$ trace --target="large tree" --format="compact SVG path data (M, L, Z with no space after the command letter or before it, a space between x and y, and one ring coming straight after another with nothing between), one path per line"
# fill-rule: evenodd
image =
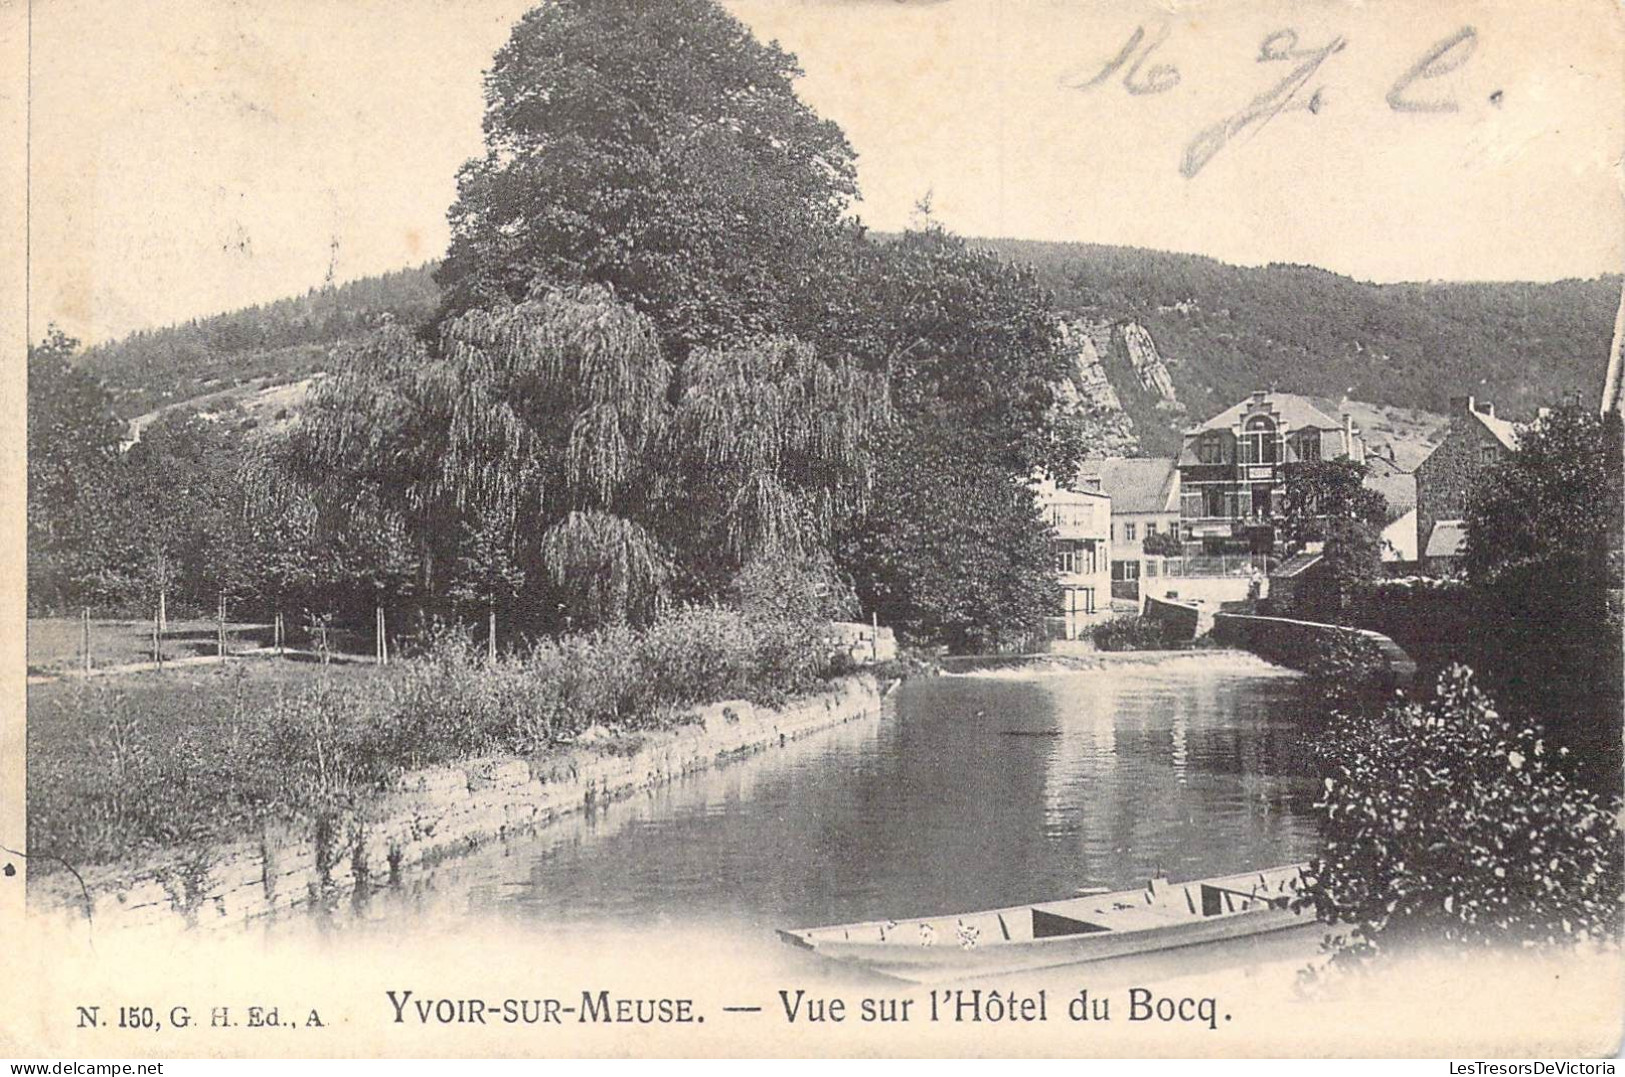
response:
M666 455L683 467L637 495L685 507L651 523L679 564L674 582L713 592L720 578L782 541L794 557L819 555L838 531L837 558L871 608L965 645L1042 619L1052 567L1028 483L1037 473L1069 476L1083 450L1077 424L1056 407L1052 387L1070 371L1051 300L1032 275L933 226L876 242L846 212L856 190L852 151L837 127L818 118L794 96L795 63L775 45L762 45L714 0L554 0L524 16L487 78L486 155L464 167L451 217L454 239L439 278L448 290L444 321L521 300L537 287L599 282L651 319L676 373L674 429L685 441ZM890 430L876 447L854 436L880 414L861 415L874 397L858 371L883 380L892 401ZM967 474L960 492L926 461ZM924 541L917 520L956 522ZM736 425L723 424L709 411L726 404ZM964 527L954 519L968 511L982 514ZM926 610L935 603L954 609L940 618ZM742 407L741 390L766 408Z
M114 536L106 510L124 427L112 411L110 397L101 384L73 363L80 343L52 325L44 341L29 348L27 400L28 544L29 605L33 608L64 612L69 605L100 600L106 577L106 551Z
M1484 474L1470 497L1465 514L1467 538L1463 569L1482 613L1474 641L1486 656L1484 673L1506 702L1548 722L1618 763L1621 702L1621 589L1625 584L1620 545L1625 516L1625 462L1619 413L1603 416L1572 402L1559 407L1521 432L1517 449Z
M485 155L464 165L450 216L453 240L437 277L445 289L447 315L527 296L533 281L606 283L657 323L665 340L679 349L778 331L781 302L811 271L807 252L820 236L837 231L856 189L853 153L838 127L819 118L795 96L796 61L774 44L761 44L714 0L549 0L522 16L486 77Z
M811 567L827 562L839 520L864 515L871 501L873 448L890 413L886 382L847 360L824 361L809 345L793 338L770 338L723 349L701 349L692 354L679 375L680 396L667 440L668 511L661 513L663 530L699 591L713 593L730 577L758 558Z
M805 296L804 330L826 350L847 352L888 377L896 421L877 451L875 491L865 518L850 520L839 552L867 606L917 639L942 641L959 650L1000 644L1036 632L1054 601L1054 566L1047 527L1039 516L1030 483L1037 474L1070 477L1087 447L1075 418L1056 408L1053 387L1071 371L1049 295L1026 269L1012 266L933 226L887 241L855 241L829 257L835 282Z
M138 608L211 612L218 596L243 597L253 590L252 576L257 558L244 523L242 489L239 479L242 443L218 423L183 410L162 415L143 430L141 439L118 462L114 498L106 510L116 521L117 543L106 552L109 566L121 566L130 577L125 602Z
M651 321L598 284L555 289L539 283L527 300L471 310L449 321L432 345L390 326L347 354L315 395L290 447L290 465L333 530L355 542L374 528L403 535L415 561L418 593L427 602L446 596L462 607L519 599L546 619L559 610L574 624L645 618L673 597L716 598L741 566L766 553L815 562L827 547L837 514L864 499L870 430L885 416L884 384L846 362L824 363L801 341L774 338L697 351L678 381Z
M839 550L843 562L853 574L862 603L913 641L944 644L955 653L975 653L1028 642L1041 631L1057 600L1051 538L1032 489L970 447L955 444L951 422L943 427L894 429L895 439L879 457L875 508L846 532Z

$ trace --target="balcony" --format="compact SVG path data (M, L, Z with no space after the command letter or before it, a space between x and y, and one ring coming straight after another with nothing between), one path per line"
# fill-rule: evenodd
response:
M1276 564L1276 558L1262 554L1200 554L1177 558L1167 558L1161 564L1161 574L1165 577L1247 577L1257 572L1266 576Z

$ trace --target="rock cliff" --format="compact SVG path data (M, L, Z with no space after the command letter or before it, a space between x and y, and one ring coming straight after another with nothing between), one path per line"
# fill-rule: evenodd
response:
M1096 341L1096 327L1080 321L1063 321L1060 326L1063 340L1073 359L1071 376L1056 387L1061 409L1084 419L1088 455L1127 455L1138 451L1138 441L1133 424L1107 374L1102 356Z
M1183 405L1178 402L1171 376L1148 330L1138 322L1128 321L1114 327L1114 342L1132 368L1142 387L1158 397L1157 407L1167 410L1184 411Z

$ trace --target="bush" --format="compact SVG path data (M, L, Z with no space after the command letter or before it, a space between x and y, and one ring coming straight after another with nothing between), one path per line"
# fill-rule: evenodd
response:
M1308 895L1322 921L1355 925L1346 955L1366 955L1402 941L1443 941L1463 945L1529 945L1613 938L1620 927L1620 829L1612 807L1571 781L1557 761L1567 751L1549 752L1537 729L1511 727L1473 682L1472 671L1457 665L1444 673L1429 701L1396 703L1377 722L1343 721L1329 743L1332 765L1318 807L1324 816L1323 852L1313 869Z
M317 665L294 686L254 700L245 693L244 668L188 690L181 682L93 680L69 685L52 723L75 739L55 752L30 747L30 846L66 861L99 862L135 851L229 837L269 818L311 820L321 836L346 812L358 810L398 772L501 752L530 754L568 743L592 726L622 735L603 744L629 746L648 731L670 728L696 705L737 697L772 705L819 687L835 670L826 631L816 623L749 616L727 608L699 607L681 610L640 631L617 627L540 642L527 653L492 662L467 629L427 624L413 653L385 669L366 671Z
M1113 618L1094 627L1091 632L1091 637L1097 649L1101 651L1167 650L1172 646L1164 622L1139 616Z
M1379 700L1388 682L1389 666L1386 657L1375 641L1354 631L1317 632L1310 645L1307 656L1286 664L1300 665L1310 684L1334 711L1363 713Z

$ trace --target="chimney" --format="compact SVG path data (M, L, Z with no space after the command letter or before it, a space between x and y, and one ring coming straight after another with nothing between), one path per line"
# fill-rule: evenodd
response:
M1345 411L1341 416L1342 422L1342 437L1344 456L1351 458L1355 457L1354 429L1352 417Z
M1252 392L1250 399L1251 403L1262 403L1267 395L1265 391L1260 390Z
M1495 415L1495 408L1493 403L1487 401L1477 405L1477 410L1481 413L1493 418Z
M1465 411L1470 413L1475 410L1475 397L1470 396L1459 396L1451 397L1449 403L1452 411Z
M1537 409L1537 418L1540 420L1547 420L1551 415L1551 408L1543 406Z

